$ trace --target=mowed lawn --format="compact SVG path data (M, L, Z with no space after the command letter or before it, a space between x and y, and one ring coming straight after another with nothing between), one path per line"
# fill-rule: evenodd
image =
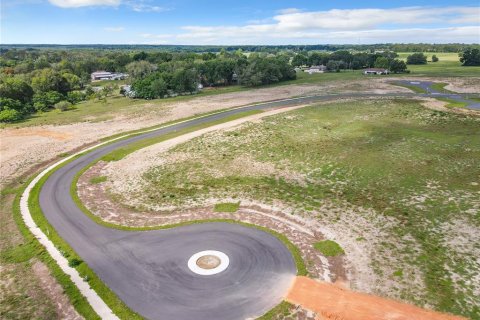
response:
M342 230L344 238L371 249L370 266L380 281L376 293L406 300L422 306L429 305L438 310L478 318L480 314L477 295L480 251L479 237L480 231L480 119L425 109L418 102L406 100L370 100L364 101L335 103L308 107L285 114L270 117L259 123L245 125L237 130L208 134L177 147L165 155L166 163L150 169L144 176L143 190L128 197L140 197L147 207L159 204L183 206L214 198L220 201L228 199L246 199L266 204L281 203L297 214L317 220L329 228ZM348 246L340 243L349 257Z
M428 52L424 53L427 57L427 65L408 65L408 69L411 71L412 75L420 75L440 77L466 77L464 76L478 77L480 73L480 66L472 66L466 67L461 65L458 53L435 53ZM399 58L406 61L407 57L413 53L399 53ZM431 58L434 53L439 58L439 62L431 62Z

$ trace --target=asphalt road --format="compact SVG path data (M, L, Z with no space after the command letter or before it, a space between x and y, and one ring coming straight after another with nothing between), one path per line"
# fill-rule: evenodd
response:
M460 102L466 103L467 104L466 108L480 110L480 102L473 100L468 99L468 94L444 93L432 88L434 82L426 81L402 80L396 82L412 86L416 86L422 89L427 92L426 96L437 97L441 97L446 98Z
M93 161L114 150L140 140L160 135L229 116L243 111L296 105L341 98L376 96L371 94L342 94L291 99L249 106L193 120L139 135L97 148L78 158L56 171L47 179L40 193L40 205L47 219L59 234L115 293L132 309L148 319L207 320L219 319L228 320L244 319L261 315L281 301L296 273L296 268L290 253L280 241L268 233L239 225L223 223L209 223L187 226L166 230L144 231L123 231L107 228L97 224L85 215L75 204L69 193L71 183L76 173ZM196 275L187 268L187 262L191 255L202 250L219 250L229 255L230 264L226 271L212 276ZM414 94L390 94L377 96L411 96Z

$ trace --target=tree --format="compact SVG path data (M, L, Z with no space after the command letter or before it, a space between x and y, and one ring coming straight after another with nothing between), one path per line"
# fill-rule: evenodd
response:
M374 67L377 68L389 69L390 67L390 60L388 58L384 57L378 57L375 61Z
M292 66L300 66L307 65L308 61L308 57L303 54L304 53L299 53L293 57L292 62L291 61Z
M151 82L150 87L153 94L154 94L155 98L161 98L165 97L168 93L168 85L166 81L162 78L160 77Z
M439 60L439 59L436 55L432 55L432 62L438 62Z
M57 103L63 100L65 98L59 92L55 91L51 91L47 92L40 92L36 93L33 97L33 105L35 109L35 110L44 112L53 107Z
M14 99L1 97L0 100L0 122L14 122L23 119L25 115L29 112L28 107L23 104L19 101Z
M56 91L62 94L66 94L70 89L68 81L59 73L51 69L42 69L36 73L36 74L32 79L32 86L35 92L43 92Z
M474 49L470 48L469 48L464 51L464 52L459 54L460 58L460 62L461 62L463 66L480 66L480 50L475 48Z
M137 61L129 63L126 67L127 72L132 79L138 79L146 77L148 75L153 72L157 69L156 66L146 61L141 60L143 61Z
M326 66L329 71L333 71L338 72L340 71L340 65L338 61L331 60L327 62Z
M405 62L401 60L397 59L395 59L390 62L389 70L394 73L402 73L407 71L407 66Z
M22 80L18 78L14 77L6 77L0 84L0 96L4 98L8 98L19 101L24 104L27 104L31 102L34 93L32 88L29 84Z
M422 53L415 53L413 54L408 56L407 59L407 64L414 65L427 64L427 57Z

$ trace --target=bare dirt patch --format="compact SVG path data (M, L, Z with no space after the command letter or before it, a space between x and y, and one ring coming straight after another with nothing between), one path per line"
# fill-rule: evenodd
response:
M79 320L83 318L76 311L72 306L68 298L64 293L62 288L51 275L49 270L46 265L38 261L32 265L33 273L37 276L40 281L40 285L47 295L55 302L56 312L59 319Z
M287 296L287 301L300 305L317 313L317 319L346 320L421 320L425 319L438 320L456 320L467 319L462 317L444 314L424 309L411 305L371 295L354 292L333 284L319 282L309 278L303 277L297 277L293 286Z

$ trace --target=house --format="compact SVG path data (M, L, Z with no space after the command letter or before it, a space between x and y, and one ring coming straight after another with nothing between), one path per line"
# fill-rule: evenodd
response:
M128 75L123 73L115 73L104 71L96 71L91 74L91 79L92 81L105 80L121 80L125 79Z
M363 72L364 75L385 75L389 73L389 71L388 69L380 68L366 68L368 69L364 69Z
M321 66L311 66L310 68L303 70L306 72L310 74L317 73L323 73L327 71L327 67L323 65L319 65Z

